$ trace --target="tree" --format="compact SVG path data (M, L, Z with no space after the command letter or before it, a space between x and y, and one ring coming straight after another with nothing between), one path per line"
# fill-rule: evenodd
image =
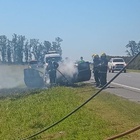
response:
M127 49L128 47L128 50L126 50L127 54L129 57L128 59L132 59L130 58L132 57L139 53L140 51L140 40L137 44L135 41L129 41L129 42L126 46ZM133 69L140 69L140 55L132 62L134 63L131 63L128 67L128 68Z
M12 39L12 43L13 55L13 59L14 63L16 63L21 64L23 61L23 55L24 49L23 51L24 46L25 36L14 34Z
M140 50L140 41L138 44L134 41L129 41L129 42L126 46L127 49L128 47L128 50L126 50L128 56L135 56Z
M140 52L140 40L137 45L138 49L137 51Z
M23 56L24 48L23 50L24 46L25 36L19 35L18 34L17 48L17 60L19 64L22 64L23 62Z
M43 53L44 47L39 41L39 39L30 39L31 51L32 49L31 53L35 56L34 57L38 62L41 58Z
M12 41L8 40L7 49L7 59L8 63L12 63L12 53L11 46L11 42Z
M56 39L55 37L55 42L52 42L52 50L53 50L57 51L61 56L62 54L62 50L60 44L61 46L60 42L64 41L59 37L57 37Z
M55 40L58 46L60 46L60 42L64 41L59 37L58 37L56 38L55 39Z
M6 51L7 47L6 49L7 45L7 37L5 35L1 35L0 38L0 48L2 60L3 63L7 62L6 61Z
M44 41L44 53L47 53L51 48L51 43L48 41Z
M52 45L51 50L56 51L57 51L57 47L58 47L56 42L52 42Z
M28 41L25 42L24 50L25 62L27 63L29 59L30 53L30 46Z
M17 50L17 34L13 34L12 39L12 50L13 62L15 63L17 60L17 52L16 54Z
M1 35L0 38L0 56L1 61L5 63L5 62L12 63L22 64L23 63L23 59L26 63L30 60L34 58L35 59L38 61L43 61L44 59L44 55L51 50L54 51L58 52L61 56L62 55L61 44L61 43L63 40L59 37L55 38L55 40L52 44L48 41L44 41L43 44L39 42L39 39L30 39L30 43L28 40L26 40L25 36L19 35L18 35L14 33L12 36L12 40L6 39L8 38L4 35Z

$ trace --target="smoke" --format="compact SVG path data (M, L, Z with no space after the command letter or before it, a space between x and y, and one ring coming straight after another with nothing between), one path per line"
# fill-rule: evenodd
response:
M18 88L16 87L21 88L26 87L24 81L24 69L28 67L27 66L17 65L0 65L0 89L5 89ZM75 79L78 74L78 70L76 66L73 61L68 60L66 61L62 62L64 63L59 63L59 65L57 73L57 78L64 78L64 77L68 79L70 81L72 81L74 77Z
M0 89L5 88L13 88L21 86L25 85L24 84L24 79L23 70L25 67L26 66L10 65L0 65Z
M67 80L72 80L73 78L77 76L78 72L78 70L74 62L73 62L69 60L65 61L63 63L59 63L59 65L57 75L58 78L65 76L65 78L69 79Z

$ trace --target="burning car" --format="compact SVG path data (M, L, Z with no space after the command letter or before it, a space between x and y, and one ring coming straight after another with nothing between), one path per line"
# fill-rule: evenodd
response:
M24 69L24 81L26 86L30 88L37 87L42 87L48 84L45 82L49 81L49 77L47 72L46 71L48 60L52 60L52 59L58 62L59 64L59 68L58 66L57 71L56 84L61 85L71 85L78 82L86 81L90 80L91 76L90 63L88 62L79 63L76 64L70 61L69 62L61 61L62 59L60 55L56 53L48 53L50 54L46 54L44 59L45 63L44 67L45 69L45 71L44 72L38 71L40 70L30 68Z

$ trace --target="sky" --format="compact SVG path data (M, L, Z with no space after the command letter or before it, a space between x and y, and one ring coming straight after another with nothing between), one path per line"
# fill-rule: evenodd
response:
M82 55L84 58L84 60L91 61L92 59L92 54L100 54L104 52L108 55L123 56L127 55L125 46L132 40L136 41L137 44L140 40L140 0L0 0L0 35L6 35L8 39L11 39L14 33L18 35L24 35L28 39L39 39L40 42L44 42L44 40L52 42L55 41L55 38L58 37L62 38L61 46L63 53L63 58L68 57L72 60L78 60Z

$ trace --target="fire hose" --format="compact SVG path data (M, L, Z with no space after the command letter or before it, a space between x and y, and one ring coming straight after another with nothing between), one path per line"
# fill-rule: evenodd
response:
M64 78L70 85L71 83L60 70L56 69Z
M136 127L123 133L117 135L106 139L107 140L113 140L124 136L134 132L140 129L140 125Z
M64 78L67 82L68 83L71 85L73 84L70 80L69 81L67 77L66 79L66 76L58 69L56 69ZM82 70L77 71L79 72L79 73L90 69L84 69Z

